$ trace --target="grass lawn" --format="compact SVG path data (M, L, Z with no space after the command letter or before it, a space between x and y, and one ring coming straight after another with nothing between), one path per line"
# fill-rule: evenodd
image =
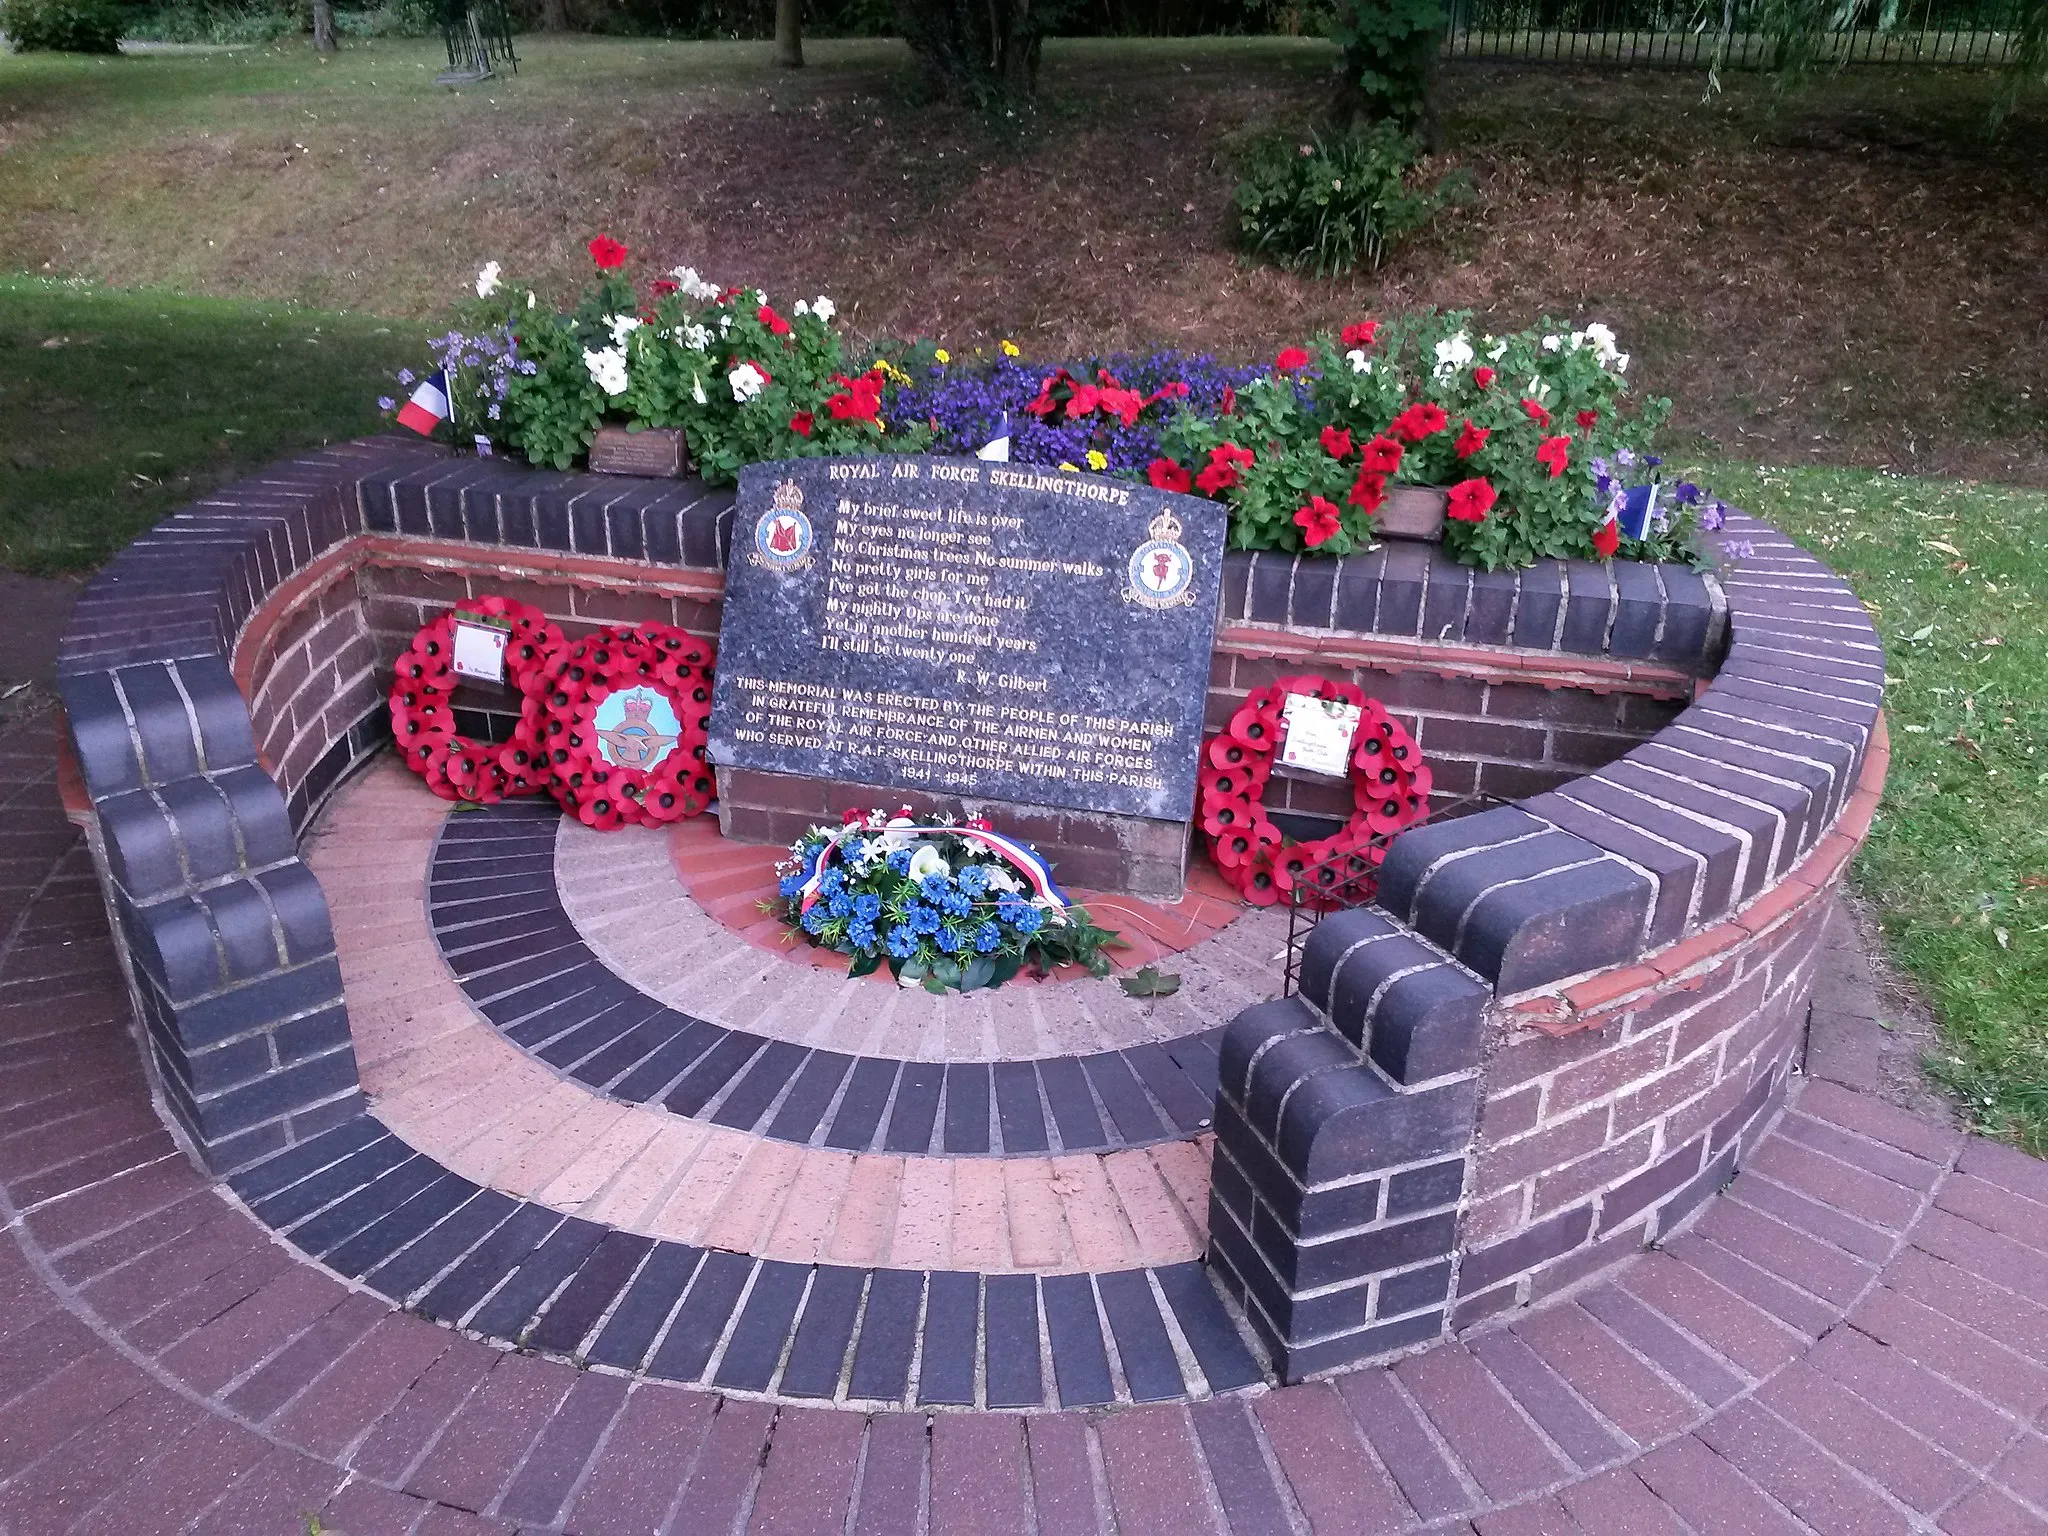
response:
M420 359L418 326L272 304L96 288L78 283L0 276L0 564L41 576L91 569L161 517L209 490L285 455L380 428L375 398L391 390L395 369Z
M1929 1065L1958 1092L1976 1126L2048 1156L2048 689L2048 610L2048 493L1978 484L1917 480L1862 471L1721 466L1710 473L1717 492L1770 520L1836 567L1870 608L1886 643L1892 758L1886 796L1854 871L1855 883L1879 911L1891 952L1927 993L1943 1031L1944 1050Z

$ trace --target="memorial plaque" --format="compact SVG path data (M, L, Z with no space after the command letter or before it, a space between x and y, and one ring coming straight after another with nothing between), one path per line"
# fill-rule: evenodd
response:
M1220 504L1104 477L968 459L907 456L762 464L742 472L709 732L711 760L724 767L1169 821L1191 816L1220 582L1226 511Z

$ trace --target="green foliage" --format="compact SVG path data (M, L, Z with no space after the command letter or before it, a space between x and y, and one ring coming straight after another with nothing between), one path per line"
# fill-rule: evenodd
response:
M1237 394L1230 415L1208 416L1185 410L1162 435L1162 446L1200 492L1220 497L1231 507L1230 545L1240 549L1347 555L1372 541L1375 515L1390 485L1445 487L1452 493L1444 546L1455 558L1490 569L1523 566L1546 557L1605 558L1594 539L1610 512L1598 477L1633 484L1628 466L1644 457L1670 403L1655 398L1636 410L1625 409L1627 360L1603 325L1575 332L1549 323L1505 338L1472 334L1468 313L1429 312L1382 324L1363 322L1336 339L1325 335ZM1693 511L1682 507L1648 539L1618 551L1631 559L1693 559Z
M1343 106L1354 120L1387 121L1410 130L1426 123L1444 23L1442 0L1336 0L1327 34L1345 51Z
M927 83L943 94L963 96L984 106L1033 94L1044 37L1055 30L1069 6L1062 0L895 0L898 30L923 67Z
M17 51L25 52L42 50L79 53L110 54L118 53L124 18L120 7L109 0L0 0L0 33L4 33Z
M390 371L419 348L419 331L392 322L275 304L178 296L156 291L114 291L76 282L0 275L0 565L42 576L90 570L169 512L283 457L378 430L374 400Z
M2048 1156L2048 825L2048 635L2048 495L2037 489L1911 478L1882 471L1709 466L1717 490L1805 545L1839 572L1868 607L1884 643L1891 758L1884 799L1852 872L1883 925L1888 950L1922 987L1940 1025L1941 1041L1927 1065L1960 1096L1972 1127Z
M1239 238L1246 249L1291 270L1306 270L1319 277L1339 276L1359 268L1377 270L1397 243L1429 222L1447 198L1447 187L1421 188L1408 184L1419 155L1414 138L1396 125L1384 123L1369 131L1328 136L1315 132L1304 138L1277 132L1257 138L1242 152L1242 178L1234 195Z

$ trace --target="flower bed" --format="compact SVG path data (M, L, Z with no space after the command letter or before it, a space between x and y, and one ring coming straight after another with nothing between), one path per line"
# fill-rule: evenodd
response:
M625 276L626 248L601 235L589 245L597 275L571 309L559 312L488 264L459 326L433 343L441 385L398 412L401 422L425 428L450 415L464 438L513 447L533 462L569 469L605 424L681 430L698 473L726 485L750 462L888 452L990 453L1067 469L1148 478L1153 485L1226 502L1233 549L1345 556L1373 543L1391 490L1401 486L1437 487L1446 495L1445 547L1459 560L1493 570L1555 557L1705 562L1698 535L1719 526L1726 511L1689 484L1656 493L1654 437L1671 409L1667 400L1632 401L1625 378L1629 361L1609 327L1545 324L1501 337L1475 332L1469 314L1426 312L1383 322L1367 319L1279 352L1270 367L1235 367L1176 351L1033 365L1006 341L993 358L958 360L930 342L849 343L830 298L801 299L781 310L757 287L720 287L684 266L639 288Z

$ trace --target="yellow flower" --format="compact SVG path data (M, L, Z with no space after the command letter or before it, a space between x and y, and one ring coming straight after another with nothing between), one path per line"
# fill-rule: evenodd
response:
M940 348L935 350L934 354L936 361L942 365L950 363L951 359L949 352L946 349Z
M1011 340L1005 339L1000 342L1000 349L1004 355L1015 358L1021 355L1021 349Z
M886 378L900 385L908 385L913 382L909 375L885 360L880 360L877 365Z
M1059 470L1070 472L1078 472L1078 466L1068 462L1062 461L1058 466Z
M1108 461L1106 456L1102 451L1095 449L1089 449L1086 456L1090 469L1098 472L1106 469Z

